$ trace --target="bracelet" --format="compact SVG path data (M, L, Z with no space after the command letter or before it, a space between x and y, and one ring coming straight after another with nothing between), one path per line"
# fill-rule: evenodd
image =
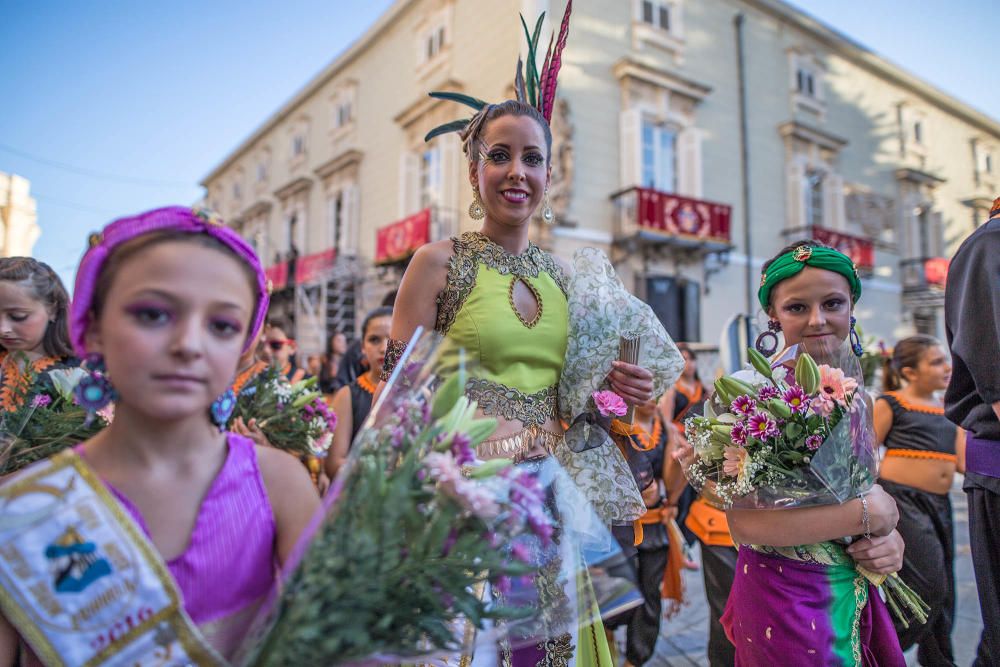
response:
M399 360L406 348L408 342L389 338L380 374L380 380L384 382L388 381Z
M863 513L862 521L865 539L871 539L871 528L870 517L867 499L865 494L859 494L858 498L861 500Z

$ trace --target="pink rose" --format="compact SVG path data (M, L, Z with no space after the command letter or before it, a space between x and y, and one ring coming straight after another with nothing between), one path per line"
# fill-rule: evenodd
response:
M624 416L627 412L627 406L625 402L619 395L612 391L608 390L593 392L592 397L599 413L603 416Z

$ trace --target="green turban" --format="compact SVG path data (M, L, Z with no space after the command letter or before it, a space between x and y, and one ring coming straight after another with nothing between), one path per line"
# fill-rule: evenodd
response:
M798 274L804 267L809 266L835 272L845 277L849 283L852 299L855 303L861 298L862 286L856 267L850 258L837 250L820 246L800 246L775 259L767 268L766 272L762 274L758 295L758 299L762 307L766 310L770 304L771 293L777 284Z

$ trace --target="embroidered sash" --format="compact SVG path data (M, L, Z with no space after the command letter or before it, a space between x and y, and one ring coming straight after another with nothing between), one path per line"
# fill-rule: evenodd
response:
M85 463L71 449L27 468L0 486L0 590L0 609L46 667L187 664L220 667L227 663L207 644L184 611L178 589L157 551Z

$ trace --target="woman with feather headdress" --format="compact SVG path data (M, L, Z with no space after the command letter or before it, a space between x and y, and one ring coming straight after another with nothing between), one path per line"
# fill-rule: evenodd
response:
M563 422L573 420L559 411L564 402L560 389L568 348L573 348L571 315L573 272L568 264L529 242L529 226L537 210L548 225L555 220L548 201L552 148L551 120L572 2L568 0L558 36L551 39L544 60L536 58L544 14L531 31L521 17L528 43L527 62L518 59L515 81L516 98L492 104L455 92L432 92L430 96L471 106L474 116L432 129L425 139L456 131L462 139L473 197L468 216L482 224L479 230L423 246L414 256L400 284L382 379L387 381L413 333L421 326L444 335L446 348L457 356L462 349L471 363L466 395L478 402L480 412L499 421L495 434L476 448L479 459L507 458L522 466L540 466L552 456L566 465L559 453L567 451ZM611 655L601 620L602 615L628 606L609 592L593 567L559 578L545 571L566 554L565 543L582 539L589 548L596 533L613 545L607 516L621 516L629 524L644 512L643 500L629 467L612 443L590 458L613 462L577 473L604 480L600 499L582 488L587 501L568 509L560 498L549 499L562 524L553 539L562 555L549 562L545 546L538 553L541 572L528 591L491 591L500 603L528 595L553 615L562 607L577 619L571 624L547 617L548 630L518 644L513 637L499 643L500 664L515 666L545 664L611 665ZM600 361L599 379L630 406L649 402L657 385L671 383L673 376L654 381L653 372L639 365L616 361ZM585 539L572 537L582 514L593 517ZM615 557L603 561L601 571L626 563L619 549ZM485 654L497 657L491 649L479 648L474 665ZM617 351L618 335L611 342Z

